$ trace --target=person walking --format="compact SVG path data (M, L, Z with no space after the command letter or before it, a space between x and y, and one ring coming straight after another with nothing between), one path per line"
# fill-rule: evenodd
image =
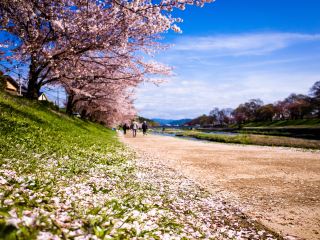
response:
M123 126L122 125L124 135L126 135L126 131L128 128L128 127L127 123L124 123Z
M137 122L135 121L133 121L131 127L133 135L133 137L136 137L138 126Z
M142 125L143 135L146 135L148 127L147 123L145 120Z

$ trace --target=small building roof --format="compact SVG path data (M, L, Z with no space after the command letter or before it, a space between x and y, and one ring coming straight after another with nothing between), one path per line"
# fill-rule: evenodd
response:
M48 101L49 103L49 100L45 93L44 92L40 92L38 96L38 100L43 101Z
M16 91L19 91L19 87L20 87L18 83L10 76L8 75L4 75L3 72L0 71L0 77L1 75L3 79L8 82L12 85L18 90ZM22 85L21 87L21 91L22 93L26 93L27 92L27 88L26 87Z

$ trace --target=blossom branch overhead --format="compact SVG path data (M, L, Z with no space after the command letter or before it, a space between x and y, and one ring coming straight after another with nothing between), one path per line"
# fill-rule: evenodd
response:
M171 17L170 12L176 9L185 9L186 5L194 4L200 7L213 0L166 0L158 2L137 0L131 1L113 0L109 1L81 0L33 0L29 1L23 0L0 0L0 30L7 33L8 37L14 37L16 45L9 48L4 60L18 62L24 67L28 69L28 75L26 83L28 90L27 97L32 98L37 98L41 88L46 85L58 84L64 87L69 96L85 91L91 96L98 93L89 89L100 89L99 95L112 96L116 99L112 102L117 102L117 98L133 98L132 93L128 89L137 87L142 81L152 81L153 76L165 76L170 74L170 68L154 61L146 61L143 56L148 55L152 58L152 54L167 48L159 42L160 34L168 32L170 29L176 32L182 32L177 25L183 19ZM71 102L69 112L80 110ZM9 41L1 39L0 44L5 45ZM77 87L81 87L81 91L77 91ZM112 87L116 85L120 87Z

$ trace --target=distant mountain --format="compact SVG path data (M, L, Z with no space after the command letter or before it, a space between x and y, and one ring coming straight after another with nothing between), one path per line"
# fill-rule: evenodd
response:
M138 117L138 121L141 123L145 121L146 121L149 127L155 127L160 125L159 123L150 119L139 116Z
M195 126L193 125L198 125L205 126L213 123L215 119L212 116L202 115L198 117L189 121L188 124L188 125Z
M171 124L169 123L172 121L174 120L163 119L153 118L152 120L160 124L161 125Z
M188 122L192 120L190 119L182 119L178 120L174 120L169 123L172 125L183 125Z
M177 120L169 119L163 119L153 118L152 120L159 123L161 125L183 125L188 122L192 120L193 119L181 119Z

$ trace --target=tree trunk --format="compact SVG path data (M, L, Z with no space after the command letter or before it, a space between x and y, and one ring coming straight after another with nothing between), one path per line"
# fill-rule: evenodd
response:
M40 90L40 88L37 83L37 79L31 78L30 77L28 83L27 98L32 99L38 99L39 94Z
M86 112L86 111L87 110L83 109L80 114L82 119L86 119L86 114L87 116Z
M73 94L69 94L68 97L67 101L66 112L68 115L72 115L73 111L73 102L74 96Z
M29 76L28 85L27 94L27 98L32 99L38 99L39 94L40 90L40 87L37 81L38 81L38 77L36 73L36 69L35 62L33 58L31 58L31 62L29 70Z

